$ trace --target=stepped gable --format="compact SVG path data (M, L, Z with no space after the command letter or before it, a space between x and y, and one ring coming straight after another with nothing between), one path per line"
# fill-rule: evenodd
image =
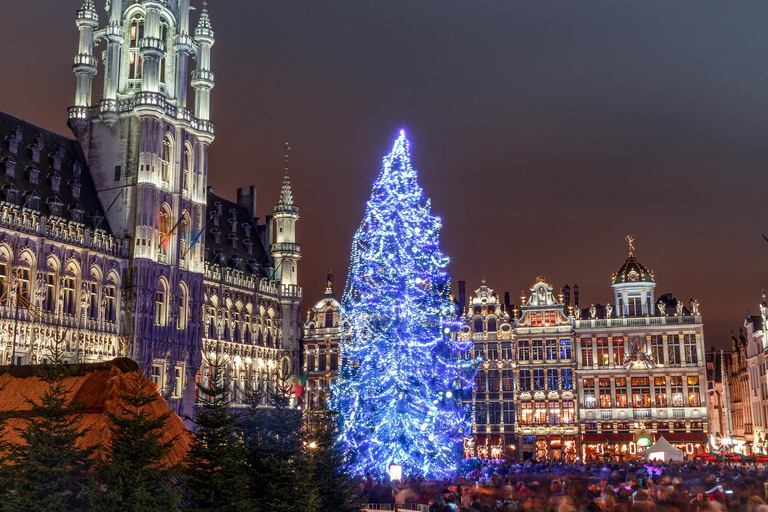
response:
M205 241L206 247L205 253L206 263L213 264L240 271L247 275L260 279L269 277L269 271L273 266L271 255L265 242L267 231L267 225L257 223L246 207L217 195L209 189L207 196L207 209L210 219L207 224Z
M77 426L88 430L79 442L81 446L94 446L107 444L111 436L107 412L120 413L121 396L131 392L137 384L145 383L148 390L155 392L158 387L143 376L135 362L127 358L118 358L107 362L69 366L73 373L63 379L64 387L70 390L67 396L68 403L77 402L82 403L82 413ZM24 428L27 418L32 417L32 408L29 401L39 403L49 385L35 375L39 366L0 366L0 415L8 414L7 427L3 433L5 441L17 443L22 441L17 430ZM166 422L166 429L162 436L162 441L167 442L177 438L165 460L168 465L179 463L184 459L193 440L192 435L187 429L178 415L173 412ZM158 395L158 399L148 406L152 418L172 412L164 399Z
M37 212L46 217L56 217L83 225L90 230L98 226L99 230L111 233L108 222L104 216L104 209L99 199L81 148L77 141L38 126L13 115L0 111L0 203L8 203Z

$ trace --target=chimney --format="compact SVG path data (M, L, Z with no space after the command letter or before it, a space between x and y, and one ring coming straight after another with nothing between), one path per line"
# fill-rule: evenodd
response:
M504 301L505 309L507 312L511 311L510 293L507 290L504 295Z
M237 204L247 209L253 219L257 219L256 208L257 204L256 197L256 186L249 186L249 191L246 195L245 190L246 189L240 188L237 189Z
M462 309L467 305L466 300L465 285L465 281L461 280L463 281L458 281L458 285L459 293L458 297L460 306Z
M570 292L571 290L568 284L567 284L563 287L562 291L564 296L564 304L566 307L570 306L570 302L571 298Z
M573 291L574 293L574 305L577 309L579 306L579 289L577 284L575 284L574 287Z

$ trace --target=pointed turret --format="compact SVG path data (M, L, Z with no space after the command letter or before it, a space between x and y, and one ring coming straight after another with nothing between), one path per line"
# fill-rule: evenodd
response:
M290 148L287 142L285 146L284 173L283 184L278 205L273 208L274 232L274 239L271 247L271 251L275 267L274 274L275 281L279 281L280 300L283 313L283 338L282 343L284 348L293 348L297 346L299 337L298 326L298 308L301 303L302 289L298 284L297 272L298 268L298 262L301 258L301 250L300 245L296 243L296 234L295 227L299 217L299 208L294 205L290 182L288 175L288 155ZM295 316L296 320L289 320Z
M211 70L210 61L210 51L215 41L214 32L212 28L206 2L203 9L197 26L194 32L194 39L197 46L197 68L192 74L191 86L195 89L195 114L198 119L205 120L209 120L210 104L210 94L211 90L214 86L214 75Z

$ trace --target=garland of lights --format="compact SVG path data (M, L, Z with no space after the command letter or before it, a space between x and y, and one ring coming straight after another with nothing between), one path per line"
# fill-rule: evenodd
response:
M346 454L351 471L360 475L368 473L378 478L385 478L391 464L402 466L403 475L421 475L427 478L441 478L454 472L461 453L462 440L471 427L468 407L460 402L471 392L477 361L461 356L471 352L472 341L458 341L455 306L450 299L450 277L446 269L449 260L439 249L440 217L430 215L431 204L418 184L416 171L411 167L409 143L402 130L391 153L384 158L381 172L373 187L364 218L353 240L350 269L341 307L342 320L346 325L341 337L341 366L338 379L333 388L333 406L339 413L339 441Z

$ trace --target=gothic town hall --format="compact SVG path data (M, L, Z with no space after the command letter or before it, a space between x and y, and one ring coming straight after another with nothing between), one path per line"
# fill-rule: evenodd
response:
M299 361L299 308L303 292L296 279L301 247L296 243L295 224L299 218L286 168L278 204L264 222L256 217L256 188L238 189L236 203L217 196L208 185L208 151L216 130L208 112L215 81L210 65L215 33L206 8L192 21L190 0L109 0L98 11L93 0L84 0L75 18L80 44L74 57L75 103L68 110L68 124L75 138L62 136L0 111L0 364L46 363L54 346L62 348L64 362L93 362L126 355L143 364L175 412L192 415L197 381L207 379L206 356L212 353L228 355L226 373L235 403L242 401L247 387L272 380L278 372L294 373ZM103 99L93 102L93 79L97 72L103 73Z

